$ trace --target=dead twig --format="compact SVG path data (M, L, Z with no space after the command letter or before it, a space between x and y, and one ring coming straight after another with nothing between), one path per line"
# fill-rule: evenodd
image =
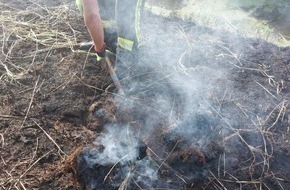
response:
M1 140L1 147L4 147L5 141L4 140L4 136L1 132L0 134Z
M165 159L164 159L156 171L156 173L157 173L166 161L171 155L175 149L179 142L180 141L177 141L172 149Z
M19 119L22 117L10 115L0 115L0 120L2 116L3 119Z
M243 184L263 184L263 182L255 180L248 181L238 180L237 181L224 179L218 179L221 181L234 183Z
M119 160L119 161L115 163L109 171L108 173L105 177L103 181L104 183L108 177L111 173L118 163L120 163L120 161L121 161L127 157L129 156L127 155L123 157Z
M266 162L267 164L266 158L272 157L266 152L268 151L264 152L258 147L255 147L247 143L247 141L241 136L240 132L244 130L239 130L232 127L230 123L224 118L223 118L217 110L210 105L209 105L216 113L217 114L224 120L230 129L234 131L234 133L225 138L224 137L224 141L226 141L230 138L234 136L238 136L241 141L248 149L252 155L252 158L248 159L250 160L252 159L251 163L248 168L249 169L249 173L251 176L252 178L252 170L255 165L259 165L261 163L256 163L256 157L255 153L257 153L263 156L264 158L264 162L263 160L264 166ZM252 132L254 131L252 130L248 130ZM205 101L207 102L206 99ZM263 137L263 134L262 135Z
M39 75L35 83L34 88L32 93L30 102L25 116L23 121L21 125L21 127L22 129L26 121L32 105L36 91L40 76Z
M187 68L183 65L182 61L183 57L189 52L186 51L180 56L179 61L179 65L182 71L189 77L189 75L187 71L186 72Z
M61 153L66 156L66 154L55 141L41 126L34 120L32 121L38 126L40 130L44 132L44 133L53 144L58 148L58 152ZM61 155L59 155L63 158L61 159L64 159Z
M283 180L284 179L280 180L282 179L276 178L275 174L271 171L271 175L272 173L273 178L282 190L285 190L283 186L279 181L282 180L281 181L285 181Z
M213 176L216 181L216 183L217 181L219 185L225 190L227 190L227 189L219 179L210 171L208 172Z
M164 162L163 165L171 171L180 179L186 184L187 184L186 180L184 178L183 180L182 174L181 174L175 170L167 164ZM160 160L162 159L149 147L147 147L149 151L153 154L154 154L154 156ZM156 165L160 166L160 165L156 163Z
M228 62L233 65L239 69L243 70L254 71L260 72L264 75L268 75L266 74L265 74L267 70L264 70L256 68L250 68L237 65L234 63L230 61ZM224 54L220 55L223 56L223 55ZM269 75L268 76L269 78Z
M255 81L256 83L257 84L261 87L274 98L277 100L279 99L274 95L261 84L259 82Z
M73 73L71 77L66 81L54 89L50 91L47 95L49 95L61 88L65 88L65 86L67 86L76 75L76 73Z
M39 143L39 139L37 136L36 143L36 147L32 157L31 160L30 164L31 164L37 154L38 150Z
M282 115L282 119L283 118L288 106L288 105L287 101L283 101L276 106L275 107L270 113L265 120L264 123L271 118L271 117L278 108L279 110L279 111L278 115L275 120L271 126L267 128L267 132L268 132L274 127L281 117Z
M223 54L221 55L226 55L232 57L236 59L240 65L241 67L242 65L242 64L240 60L238 59L238 55L233 53L230 49L224 46L218 44L218 46L228 51L231 55Z
M22 182L23 181L19 181L19 182L21 186L24 190L27 190Z
M137 181L133 179L134 184L141 190L143 190L143 188L136 182Z
M22 79L24 75L24 72L21 72L17 74L15 74L11 71L9 69L7 65L5 64L0 60L0 63L4 68L6 72L0 76L0 80L3 80L5 78L10 79L10 81L14 81L20 79Z
M21 185L21 181L20 180L30 171L32 167L36 165L39 161L48 155L53 151L51 150L49 151L45 154L43 155L39 158L27 168L23 174L19 176L19 178L17 179L15 184L13 185L16 186L19 182ZM24 187L23 183L21 186Z
M129 172L126 177L123 181L118 189L119 190L126 190L128 186L131 176L131 173Z

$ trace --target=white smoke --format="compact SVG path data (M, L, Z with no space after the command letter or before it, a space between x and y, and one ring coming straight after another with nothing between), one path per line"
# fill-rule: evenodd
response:
M229 73L238 67L244 67L243 63L238 59L242 56L251 56L250 47L243 42L242 34L244 34L241 27L244 21L238 19L228 20L234 11L225 5L230 1L218 1L218 7L214 1L205 0L193 5L197 6L206 7L188 15L195 16L187 22L183 22L184 17L178 18L167 18L154 15L149 11L145 12L146 16L142 25L143 40L139 48L138 60L130 66L131 76L123 80L127 83L123 87L127 93L125 99L131 101L130 108L134 110L130 122L140 123L139 134L137 136L125 126L113 125L94 142L96 146L104 145L104 150L97 156L89 160L102 165L133 162L139 163L140 173L130 173L130 177L140 182L148 177L153 184L157 179L158 169L149 161L136 161L139 154L138 150L139 146L138 142L139 138L147 142L149 147L163 160L171 156L167 146L159 149L153 146L162 144L155 137L160 138L160 133L177 135L184 142L179 146L176 142L176 147L182 150L184 145L188 148L195 148L215 159L220 152L217 147L211 148L212 144L220 146L219 138L233 133L235 127L251 128L255 123L255 114L244 114L239 108L235 101L248 94L248 88L233 98L229 98L235 106L223 112L220 110L226 98L234 94L233 79L229 78ZM232 154L231 144L227 144L229 158L223 158L231 160L235 165L240 160ZM208 12L214 18L208 18L208 26L202 19ZM188 10L185 1L181 1L180 11ZM237 12L241 10L238 4L231 4ZM235 146L242 146L240 141L235 139ZM169 144L173 143L175 139L171 140L169 135ZM250 106L257 107L257 101ZM248 122L240 124L241 119ZM129 114L124 112L118 114L123 115ZM244 51L250 55L243 55ZM233 116L233 112L240 112ZM259 138L255 144L259 144ZM217 26L212 28L209 26ZM193 175L196 171L192 171Z
M139 143L136 137L129 128L128 126L121 126L116 124L114 125L109 125L105 127L106 131L101 134L97 138L94 142L96 152L95 156L87 155L85 158L91 167L97 164L105 166L109 165L113 165L118 163L122 164L126 163L130 161L135 161L139 155ZM94 152L94 149L90 150Z

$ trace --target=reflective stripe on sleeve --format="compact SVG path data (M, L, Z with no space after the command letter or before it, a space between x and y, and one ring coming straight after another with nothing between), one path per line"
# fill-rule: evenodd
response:
M134 41L130 40L120 37L118 37L118 42L119 46L129 51L132 51L134 43Z
M137 42L139 43L141 38L140 31L140 18L142 2L144 0L138 0L137 3L137 4L135 12L135 30Z

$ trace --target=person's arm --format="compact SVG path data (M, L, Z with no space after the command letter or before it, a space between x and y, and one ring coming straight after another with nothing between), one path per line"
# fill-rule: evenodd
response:
M85 23L89 33L94 43L94 45L95 51L103 51L104 45L104 32L102 23L101 18L99 13L99 9L97 0L82 0L83 4L83 13L84 21Z

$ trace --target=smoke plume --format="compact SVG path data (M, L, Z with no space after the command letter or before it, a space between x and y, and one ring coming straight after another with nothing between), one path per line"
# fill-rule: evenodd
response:
M233 171L242 159L236 154L234 150L244 150L248 155L250 146L261 144L267 149L262 135L255 133L244 135L239 129L256 129L259 117L256 115L263 117L264 113L258 103L253 99L246 99L245 96L264 96L263 92L254 95L249 88L240 88L244 84L237 83L235 75L240 76L246 74L236 68L247 68L247 59L254 55L255 45L259 40L250 43L240 27L244 21L229 19L230 12L234 9L240 11L246 9L241 4L231 4L231 8L226 6L231 3L225 1L208 1L179 1L178 10L173 11L170 18L165 14L152 14L152 6L148 5L143 14L141 25L142 41L138 49L138 58L130 65L130 74L121 80L126 93L125 97L116 96L116 103L118 107L118 115L127 115L120 125L108 126L106 132L100 135L95 142L96 147L102 146L102 150L95 154L86 155L85 159L89 166L93 168L96 164L103 165L113 165L117 163L122 165L123 180L134 181L145 189L156 188L185 188L183 184L189 184L198 179L203 179L217 169L217 165ZM140 141L145 142L147 147L147 156L140 159ZM197 20L205 16L205 12L213 14L207 14L208 21L214 21L214 27L206 26L203 20ZM192 2L196 2L195 13L184 11L188 10L187 5L193 6ZM255 152L254 156L257 161L262 161L263 155ZM247 110L250 106L257 108L251 112ZM131 169L132 163L136 164L135 169ZM182 10L186 14L182 16L179 15ZM222 153L224 162L220 162ZM202 6L203 10L196 10ZM120 181L117 185L123 185ZM134 126L138 122L138 127ZM240 90L237 94L236 89Z

